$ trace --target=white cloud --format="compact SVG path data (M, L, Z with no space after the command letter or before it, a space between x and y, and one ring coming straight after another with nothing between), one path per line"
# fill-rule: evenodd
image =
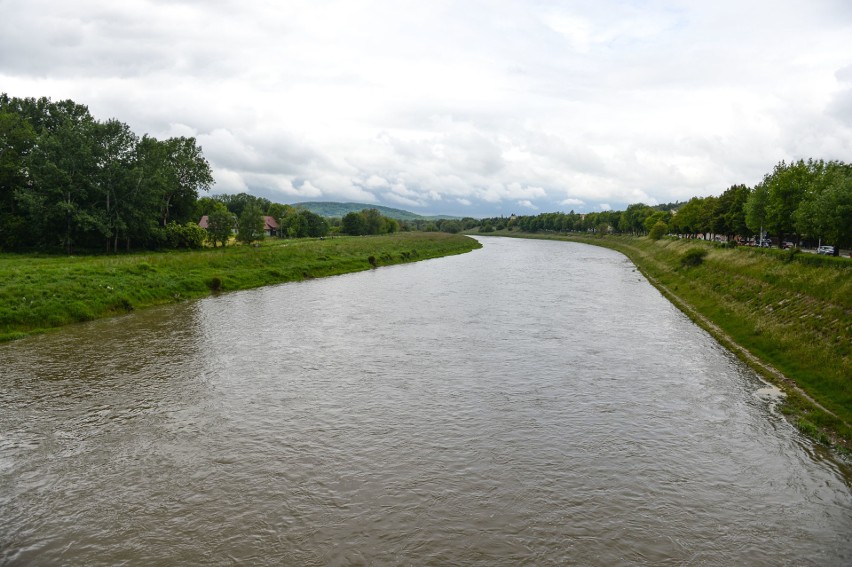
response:
M348 200L418 207L418 213L501 214L524 202L544 210L596 208L601 201L618 209L632 202L659 203L722 192L733 183L754 184L781 159L816 158L850 160L852 139L852 3L835 0L754 2L661 0L640 6L618 0L591 2L397 2L389 0L294 0L283 3L212 0L208 2L5 0L0 21L0 85L12 96L48 96L87 104L98 119L119 118L140 134L196 136L215 171L217 191L256 191L290 202L307 199Z

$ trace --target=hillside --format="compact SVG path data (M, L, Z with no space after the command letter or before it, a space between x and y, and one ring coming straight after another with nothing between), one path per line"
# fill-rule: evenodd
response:
M342 217L351 212L357 212L367 209L376 209L384 216L398 220L409 221L424 220L452 219L457 217L443 215L435 216L426 216L420 215L407 211L383 206L360 203L318 202L304 202L300 203L294 203L293 206L304 209L324 217Z

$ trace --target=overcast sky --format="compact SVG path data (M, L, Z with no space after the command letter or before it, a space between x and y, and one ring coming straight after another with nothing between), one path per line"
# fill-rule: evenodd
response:
M248 192L285 203L313 200L367 202L421 213L481 216L618 209L635 202L656 204L721 193L733 183L756 184L778 161L812 157L852 161L852 0L590 0L586 1L432 0L183 0L0 0L0 90L13 96L70 99L86 105L97 119L121 119L139 135L196 137L213 168L216 193Z

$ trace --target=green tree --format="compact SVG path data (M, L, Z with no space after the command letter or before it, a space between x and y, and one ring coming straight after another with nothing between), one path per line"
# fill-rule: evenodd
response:
M654 240L658 240L662 238L666 233L668 229L667 224L661 220L658 220L653 226L650 231L648 235L650 239Z
M441 227L442 231L452 234L457 234L462 230L462 226L460 222L452 220L450 220L442 223Z
M400 228L399 222L395 219L388 217L383 217L384 226L383 227L383 233L391 234L399 232Z
M136 146L139 140L125 123L113 119L103 123L97 123L95 130L97 172L95 176L95 186L100 206L96 208L100 214L100 231L104 239L106 252L117 252L120 237L126 236L128 226L133 219L132 202L133 185L131 180Z
M763 183L759 183L750 194L745 204L745 218L748 229L759 234L761 239L763 236L763 231L767 227L768 217L767 209L769 198L769 192L768 187Z
M299 211L301 234L298 236L305 237L325 237L329 232L329 225L323 217L308 210Z
M221 243L223 247L226 246L237 220L232 213L221 203L216 203L216 207L208 214L207 238L213 245L215 249L217 242Z
M746 185L733 185L722 194L719 198L719 203L717 213L721 218L721 231L731 239L736 235L745 236L749 233L746 218L745 206L751 191Z
M299 214L299 210L291 206L286 206L282 215L278 217L279 225L279 229L283 237L292 238L299 238L303 231L302 226L302 218Z
M4 94L0 98L0 250L4 247L19 248L31 240L31 227L26 217L25 211L21 210L15 195L26 190L29 177L26 165L26 161L36 142L36 135L30 123L18 113L10 110L4 110L10 103L10 99Z
M662 222L666 228L671 220L672 216L671 212L667 211L656 211L646 219L643 224L646 232L650 233L657 224L657 223Z
M645 225L645 220L656 212L650 207L642 203L630 204L625 211L621 215L618 228L621 232L629 232L635 235L643 234L646 230Z
M806 161L800 160L788 165L783 161L776 165L772 173L765 176L762 184L767 188L766 215L767 230L771 233L777 234L780 246L787 235L796 233L794 214L805 196L807 188L814 178L819 176L824 168L824 162L810 160Z
M702 198L694 197L677 210L672 219L673 228L677 233L687 235L694 238L701 229L702 221L702 215L704 204Z
M346 234L355 236L367 234L367 230L364 217L360 212L350 212L343 216L341 223L341 231Z
M50 118L44 122L51 127L41 131L28 164L33 185L17 194L19 203L26 209L29 220L39 228L41 244L49 244L55 234L67 254L71 253L75 244L85 238L86 234L97 227L99 220L91 206L94 195L94 181L97 165L94 130L96 126L86 107L68 100L46 107Z
M249 244L263 239L265 235L264 227L265 226L261 209L255 204L249 204L243 211L239 218L238 232L236 237L238 241L245 244Z
M801 233L834 245L836 256L840 248L852 245L852 167L841 162L830 162L823 175L813 181L804 200L795 214L796 229Z
M713 196L709 196L701 199L701 206L698 215L698 230L703 234L710 234L711 237L722 230L721 217L717 214L718 204L718 198Z
M166 182L162 187L160 198L160 217L164 227L170 219L182 222L191 220L199 190L208 190L214 181L209 164L203 156L201 147L197 146L194 138L179 137L169 139L161 143L162 152L160 156L163 160L160 165Z
M384 219L378 210L373 208L374 209L365 209L362 213L364 220L365 233L371 235L383 234L385 226Z
M199 219L203 216L208 215L212 212L217 209L217 206L225 207L220 201L212 197L204 196L199 198L196 202L194 217Z

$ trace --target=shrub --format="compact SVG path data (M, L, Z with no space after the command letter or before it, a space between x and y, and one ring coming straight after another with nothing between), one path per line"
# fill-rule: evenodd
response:
M662 238L666 234L668 227L666 223L661 220L655 223L651 229L649 233L649 238L653 240L658 240Z
M690 248L682 257L680 261L682 267L695 267L701 265L707 255L707 250L699 248Z

